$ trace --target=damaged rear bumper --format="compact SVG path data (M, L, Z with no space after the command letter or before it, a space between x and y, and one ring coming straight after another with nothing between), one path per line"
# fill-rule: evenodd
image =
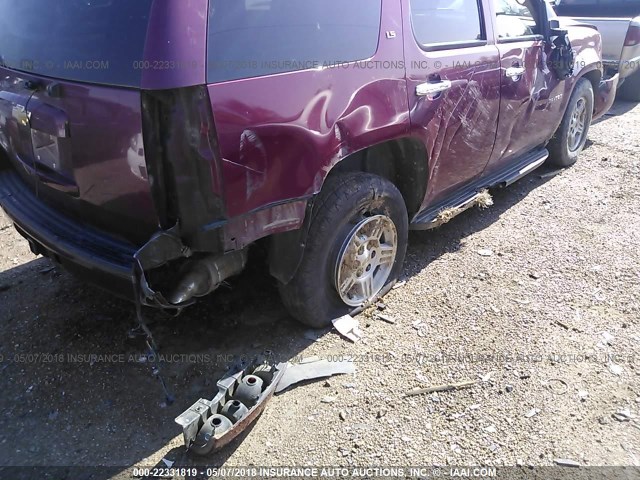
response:
M226 278L241 271L246 263L246 251L242 250L226 255L195 255L181 241L176 229L160 232L141 248L124 240L112 236L63 215L40 200L13 170L2 170L0 174L0 204L14 223L16 230L27 239L33 253L49 257L77 276L101 287L118 296L147 306L165 308L179 308L189 305L195 297L202 296L212 291ZM148 277L148 272L169 265L174 274L166 295L154 289ZM177 305L166 299L177 298L184 301Z

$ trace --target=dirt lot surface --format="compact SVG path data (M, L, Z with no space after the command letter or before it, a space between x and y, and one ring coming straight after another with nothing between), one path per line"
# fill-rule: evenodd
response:
M385 314L397 320L395 326L375 318L375 311L358 316L366 339L355 346L331 331L310 331L291 320L281 306L274 283L260 261L216 295L176 319L155 311L146 313L164 355L192 355L162 366L165 379L177 401L168 407L149 363L136 360L144 350L142 339L128 335L135 319L133 307L73 278L45 259L33 257L4 214L0 217L0 465L107 465L117 467L154 466L164 458L186 465L268 466L273 465L553 465L556 458L571 459L583 465L640 465L640 106L619 102L612 113L592 128L590 144L577 165L553 177L544 167L508 189L494 193L495 207L470 211L435 232L412 234L404 275L406 284L387 295ZM357 374L303 385L273 399L255 426L221 453L201 461L184 455L180 431L173 419L200 397L212 397L217 380L235 360L263 353L277 361L313 356L328 358L354 356ZM474 388L403 399L407 389L477 379ZM124 354L124 362L90 355Z

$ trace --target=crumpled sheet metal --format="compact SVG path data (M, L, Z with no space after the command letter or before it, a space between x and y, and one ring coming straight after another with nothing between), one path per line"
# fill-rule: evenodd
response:
M305 381L325 378L341 374L351 374L355 373L355 366L353 362L348 360L337 362L330 362L326 360L319 360L319 361L308 363L302 363L288 366L278 384L275 391L278 394L284 391L293 385Z

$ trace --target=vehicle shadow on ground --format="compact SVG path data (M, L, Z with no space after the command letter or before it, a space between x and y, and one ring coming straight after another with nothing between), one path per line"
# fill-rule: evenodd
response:
M170 443L181 432L172 420L200 397L213 398L216 382L233 365L262 355L276 363L295 358L313 342L307 329L291 319L280 302L275 281L270 277L263 256L254 255L247 270L216 293L177 317L150 310L144 313L163 355L170 360L160 365L162 376L176 402L167 406L159 381L152 373L154 365L144 354L146 349L143 339L130 333L135 324L135 313L131 305L83 283L56 269L49 271L49 260L38 259L0 274L0 284L10 287L0 294L0 354L4 360L2 364L0 410L6 413L0 419L0 465L109 465L124 468L143 462ZM551 178L543 175L551 171L543 168L508 188L494 192L494 206L485 210L471 209L436 231L411 233L405 279L417 274L440 256L459 250L466 237L492 225L510 208ZM222 466L248 435L247 431L221 452L204 459L187 457L182 447L173 448L166 456L178 465ZM51 362L29 358L28 354L54 355ZM111 358L91 358L90 354L119 356ZM109 478L98 471L91 478ZM317 335L336 334L326 329ZM36 429L40 432L37 436L29 434Z

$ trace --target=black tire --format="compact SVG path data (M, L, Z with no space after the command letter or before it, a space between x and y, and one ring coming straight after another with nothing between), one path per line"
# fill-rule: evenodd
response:
M326 182L317 198L313 209L309 234L302 261L292 281L287 284L280 284L280 293L284 304L291 315L301 322L313 328L322 328L330 325L333 319L338 318L355 310L354 306L349 306L343 302L335 287L335 267L341 250L356 225L368 217L379 215L385 215L391 219L395 225L397 233L397 253L386 284L396 280L402 270L408 242L408 218L405 203L401 194L391 182L379 176L357 172L332 175Z
M619 97L624 100L635 102L640 102L640 70L626 79L622 85L619 90Z
M575 164L586 143L593 116L594 100L594 94L591 82L583 78L578 80L575 88L571 96L563 119L558 129L550 141L548 147L550 154L549 160L546 162L553 166L564 168L569 167ZM571 122L581 100L586 102L586 117L585 128L577 148L570 148L570 138Z

